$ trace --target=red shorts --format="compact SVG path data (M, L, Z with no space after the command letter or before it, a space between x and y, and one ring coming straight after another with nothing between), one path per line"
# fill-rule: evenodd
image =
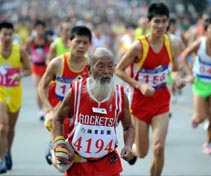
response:
M78 163L74 163L70 169L66 172L65 172L64 176L119 176L122 171L122 167L120 158L117 152L118 151L115 151L105 157L104 158L97 161L91 162ZM116 160L112 162L112 158L113 159L116 158Z
M140 91L136 90L134 90L133 101L132 99L131 108L131 114L137 117L138 119L143 121L147 123L148 124L150 124L153 117L164 113L169 112L170 104L170 94L168 88L159 88L154 94L153 96L149 97L143 95Z
M40 76L40 77L44 74L47 67L45 66L47 65L40 65L32 64L31 70L32 68L32 73L34 73L36 75Z
M56 82L52 82L49 87L48 94L48 99L50 103L53 107L57 107L56 106L60 101L55 92Z

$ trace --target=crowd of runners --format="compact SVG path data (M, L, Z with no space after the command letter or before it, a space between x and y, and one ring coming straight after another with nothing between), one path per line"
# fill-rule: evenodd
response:
M153 3L149 5L138 4L144 10L141 14L131 8L123 16L120 12L121 7L106 1L103 6L93 2L92 6L98 7L95 14L83 5L74 4L75 8L86 9L79 12L68 6L71 10L65 15L59 12L60 16L39 16L32 13L28 14L25 8L18 20L6 15L1 19L0 26L0 173L4 173L12 169L13 163L11 152L16 123L22 103L22 79L27 76L31 76L36 92L37 113L34 117L41 121L52 136L49 140L48 152L45 157L48 164L52 165L67 176L101 175L105 176L109 175L118 176L123 170L120 157L127 161L131 165L135 164L138 158L143 158L148 154L150 129L152 129L152 145L153 155L150 170L150 176L160 176L164 167L165 153L165 144L170 118L174 116L169 110L179 101L182 89L187 84L191 84L193 93L193 116L190 125L194 128L206 121L207 137L201 148L204 154L211 155L211 18L208 12L199 13L196 19L188 19L170 11L169 7L163 3ZM120 121L124 132L124 145L119 155L117 149L116 128ZM114 78L114 74L122 80L122 85ZM108 10L113 4L117 9L117 13L112 9Z

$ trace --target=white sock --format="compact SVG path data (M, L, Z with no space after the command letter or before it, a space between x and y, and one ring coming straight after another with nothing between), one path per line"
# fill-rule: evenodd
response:
M39 110L38 114L40 115L38 116L44 116L44 114L43 110Z

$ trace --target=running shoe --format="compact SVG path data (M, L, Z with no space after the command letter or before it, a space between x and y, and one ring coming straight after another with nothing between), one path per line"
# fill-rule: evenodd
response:
M45 115L43 111L41 109L38 113L38 117L40 121L44 121L45 119Z
M6 153L5 159L7 170L11 170L13 165L11 154L11 152L9 149Z
M46 152L45 158L48 164L51 165L52 165L52 158L51 151L52 147L51 142L50 142Z
M130 160L127 162L131 165L134 165L137 159L137 157L135 156Z
M46 118L42 115L41 117L40 115L40 121L44 121L45 119Z
M180 95L184 94L183 93L181 89L178 89L178 94Z
M209 120L205 120L204 125L204 130L207 131L209 127L210 123L210 121Z
M211 155L211 143L209 144L204 144L203 147L202 151L204 154Z
M7 169L5 161L2 159L0 159L0 174L8 172L7 171Z

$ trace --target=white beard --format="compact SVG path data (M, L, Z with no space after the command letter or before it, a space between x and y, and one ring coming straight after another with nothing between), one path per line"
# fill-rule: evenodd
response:
M90 87L92 95L99 101L101 101L107 97L107 96L112 94L114 91L114 85L113 76L108 84L107 82L103 84L100 81L100 79L98 80L93 79L93 77L91 77L90 82Z

